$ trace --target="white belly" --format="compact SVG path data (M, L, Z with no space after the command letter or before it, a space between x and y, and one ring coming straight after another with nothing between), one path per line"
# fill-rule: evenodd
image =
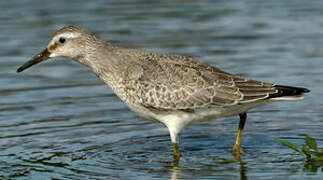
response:
M228 107L215 107L209 108L197 109L191 112L184 111L178 110L154 110L148 109L142 106L128 104L129 107L140 116L144 118L149 120L162 122L164 124L168 127L173 144L174 143L179 141L177 136L180 131L188 125L190 124L208 120L237 115L241 113L247 112L250 108L261 105L271 102L272 101L264 101L260 102L247 104L236 105Z

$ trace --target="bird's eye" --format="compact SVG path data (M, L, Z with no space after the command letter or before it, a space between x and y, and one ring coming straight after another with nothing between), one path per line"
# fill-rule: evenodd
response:
M66 40L65 38L61 37L59 38L59 42L63 44Z

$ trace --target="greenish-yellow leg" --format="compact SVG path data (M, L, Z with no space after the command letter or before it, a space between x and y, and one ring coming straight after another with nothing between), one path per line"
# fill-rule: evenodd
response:
M173 165L174 167L178 167L180 157L180 153L178 148L178 144L177 143L173 143L173 158L174 156Z
M239 114L240 118L239 125L239 127L235 143L233 147L233 150L236 155L240 155L240 153L243 153L243 149L241 147L241 143L243 131L245 123L247 118L247 114L245 113L241 114Z

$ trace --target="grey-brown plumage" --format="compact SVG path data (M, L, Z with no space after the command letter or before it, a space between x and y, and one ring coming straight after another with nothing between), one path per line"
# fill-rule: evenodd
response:
M183 56L165 55L148 54L142 59L138 60L138 62L128 68L124 81L127 97L136 103L140 103L144 106L160 109L179 110L203 108L210 108L216 106L232 106L241 103L250 103L259 100L263 100L278 92L273 84L250 80L230 74L208 65Z
M209 119L235 115L239 114L241 119L237 139L234 148L235 151L241 152L240 145L241 138L247 111L251 108L278 100L289 99L298 99L303 97L303 93L309 92L309 90L302 88L286 86L279 86L269 83L251 80L225 72L217 68L185 56L169 55L163 55L137 50L113 47L101 40L91 33L81 27L73 26L69 26L58 31L54 36L44 51L18 69L18 73L35 64L52 57L69 57L84 65L88 66L96 75L112 88L115 93L134 111L144 118L160 121L168 127L174 147L174 157L178 162L179 157L179 153L177 145L178 139L178 133L186 126L191 123Z

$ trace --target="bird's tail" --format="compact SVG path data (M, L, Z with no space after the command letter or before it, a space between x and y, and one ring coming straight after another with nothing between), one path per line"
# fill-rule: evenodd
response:
M296 87L280 85L276 85L274 86L278 91L279 92L272 94L270 94L269 98L273 100L294 100L303 99L304 95L302 94L310 92L310 90L306 88Z

